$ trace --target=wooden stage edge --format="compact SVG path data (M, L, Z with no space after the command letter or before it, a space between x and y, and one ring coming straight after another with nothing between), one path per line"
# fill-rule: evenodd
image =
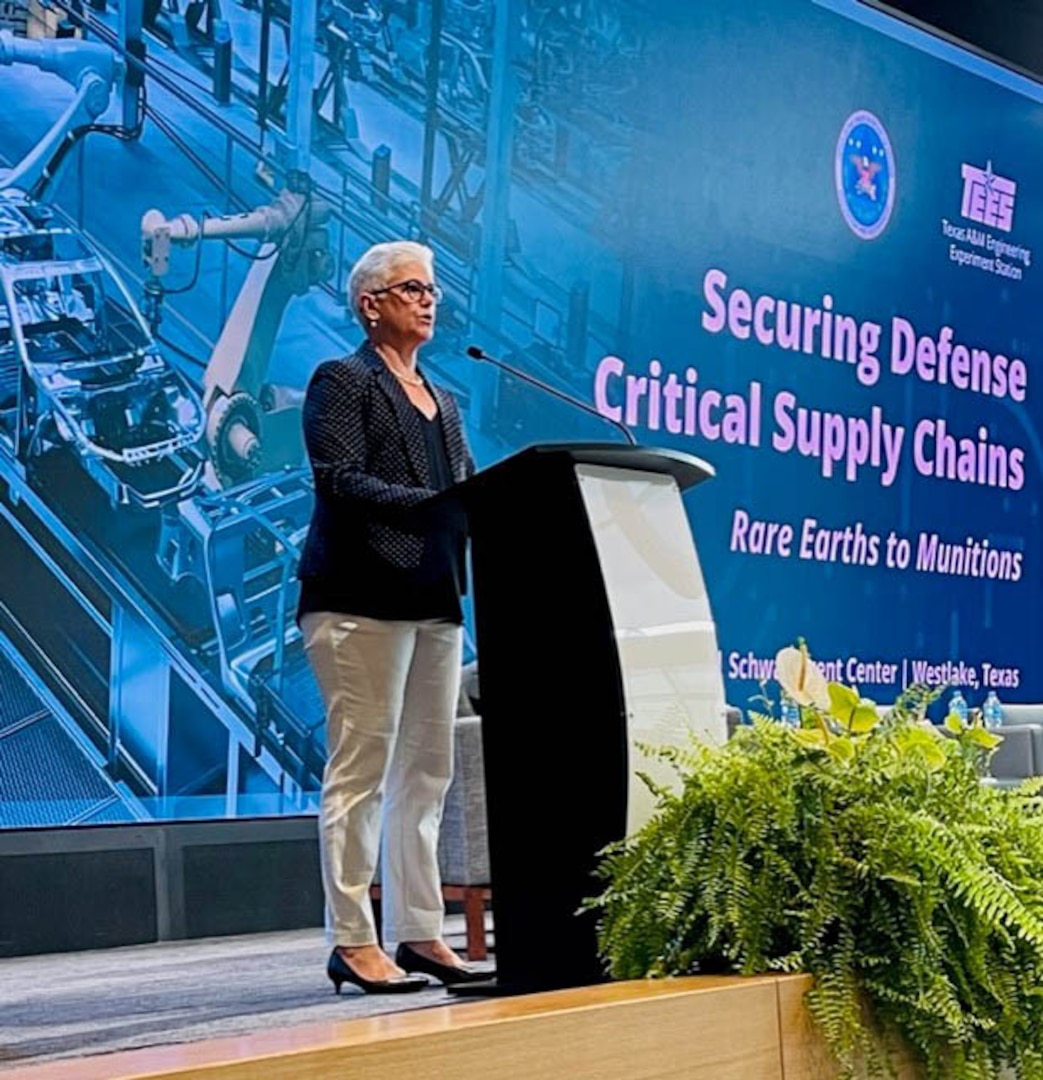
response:
M531 995L466 1002L363 1019L270 1030L251 1035L52 1062L0 1072L0 1080L322 1080L382 1080L402 1076L437 1080L473 1076L488 1080L760 1080L829 1080L837 1074L804 1009L803 997L811 982L804 976L706 977L624 982ZM904 1066L899 1075L910 1080L916 1074Z

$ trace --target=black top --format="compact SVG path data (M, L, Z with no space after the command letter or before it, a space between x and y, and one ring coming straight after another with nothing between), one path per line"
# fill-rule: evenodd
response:
M334 611L378 619L415 621L433 619L462 623L460 596L466 589L465 549L466 545L466 521L462 513L449 507L434 515L417 509L417 523L423 530L424 548L418 565L412 568L395 566L372 550L365 550L345 565L336 582L305 577L302 581L298 617L310 611ZM422 430L432 491L444 491L455 482L446 448L442 414L440 409L430 421L417 412Z
M430 420L421 414L421 424L427 453L431 487L440 492L452 487L453 477L446 450L440 412L436 412Z

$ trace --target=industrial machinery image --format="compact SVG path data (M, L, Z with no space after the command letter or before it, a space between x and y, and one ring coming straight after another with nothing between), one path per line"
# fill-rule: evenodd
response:
M109 49L79 42L71 49L54 42L28 42L0 32L0 64L23 62L54 72L77 88L72 104L21 163L0 176L0 437L23 470L32 471L39 459L55 451L65 451L79 462L113 502L154 508L192 493L202 473L203 410L198 396L185 377L164 359L123 282L83 234L67 226L53 211L26 192L42 190L62 152L63 140L80 122L103 112L118 68Z
M77 461L114 503L153 508L184 498L196 489L202 473L204 415L200 398L183 375L166 362L122 282L82 236L56 225L47 208L6 190L0 197L0 433L6 449L30 474L40 458L62 450Z
M293 573L311 506L310 480L302 462L298 395L266 381L267 358L287 302L329 273L321 202L289 190L250 214L168 220L155 209L142 216L142 257L149 271L143 292L146 318L112 264L60 210L9 181L41 193L77 117L70 108L45 138L51 157L34 147L28 159L0 177L0 453L9 491L3 509L16 573L5 582L6 676L21 703L9 719L3 775L5 824L59 823L231 812L271 794L303 810L318 782L324 749L315 716L271 701L294 665L284 651L298 636L292 619ZM168 360L149 327L159 324L171 247L231 236L261 243L207 367L194 381ZM102 46L75 41L38 43L0 37L4 60L59 72L75 85L87 69L94 116L104 108L95 73ZM10 798L27 776L40 778L44 798ZM29 701L33 723L18 712ZM308 678L298 649L296 667Z
M612 50L638 57L642 43L613 2L596 21L558 4L456 0L150 5L124 0L78 8L47 0L45 29L26 38L0 32L0 96L21 104L0 116L0 538L7 566L0 576L0 697L12 704L0 723L0 827L180 817L309 812L315 808L325 754L323 711L295 625L296 567L314 496L301 438L300 409L310 370L323 359L353 350L360 336L343 301L347 268L366 245L395 236L419 237L434 247L446 298L425 364L459 398L478 460L489 461L542 436L606 434L597 421L467 358L466 345L476 334L491 351L575 392L628 317L634 291L627 267L613 260L610 289L591 289L592 254L575 246L612 229L625 206L612 194L632 123L609 79ZM525 236L549 230L575 238L560 266L527 260Z

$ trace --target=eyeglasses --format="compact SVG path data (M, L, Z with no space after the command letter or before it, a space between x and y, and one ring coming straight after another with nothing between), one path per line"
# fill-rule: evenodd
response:
M425 283L415 279L411 279L406 281L393 284L386 287L370 291L371 295L376 296L396 290L409 303L419 303L425 295L429 295L435 302L439 302L443 299L444 293L440 285L433 283Z

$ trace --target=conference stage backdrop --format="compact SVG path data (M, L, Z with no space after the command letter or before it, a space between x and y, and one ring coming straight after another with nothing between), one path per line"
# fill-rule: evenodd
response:
M298 430L301 392L318 361L350 351L361 336L342 300L349 264L369 243L405 235L430 242L447 295L427 369L458 395L480 465L544 439L615 439L613 427L465 357L472 342L629 424L643 443L687 450L712 462L718 475L685 498L714 608L729 701L745 709L778 648L802 635L831 675L886 703L911 681L960 685L973 706L992 688L1005 700L1039 700L1040 459L1038 394L1040 273L1033 256L1043 236L1042 88L874 10L845 0L735 0L650 6L624 0L393 0L224 6L92 5L86 21L56 5L8 3L0 12L13 31L0 44L0 367L0 826L21 826L314 810L324 754L323 715L293 620L294 570L313 495ZM546 677L569 677L568 657L547 657Z

